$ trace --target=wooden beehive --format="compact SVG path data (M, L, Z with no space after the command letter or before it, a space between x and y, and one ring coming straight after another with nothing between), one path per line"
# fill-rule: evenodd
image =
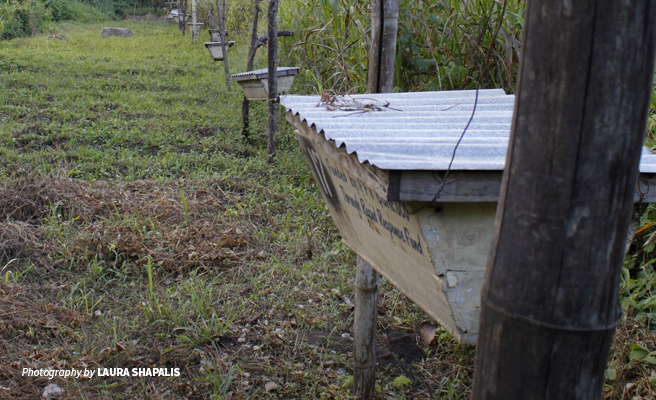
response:
M210 36L210 42L221 42L221 39L220 30L216 29L209 29L208 32ZM228 36L228 32L226 30L225 34L226 38Z
M480 295L486 262L494 232L494 221L508 143L515 96L505 94L502 90L480 90L475 114L454 155L454 150L472 114L476 92L470 91L396 93L356 95L322 100L319 96L283 96L280 103L287 109L287 120L295 126L297 139L305 154L345 244L390 281L462 343L475 344L477 335ZM656 193L647 189L655 184L656 156L645 150L641 160L640 192L636 192L636 200L651 202L656 201ZM442 184L450 164L452 169Z
M268 69L264 68L262 69L232 75L231 78L239 84L248 100L268 100ZM299 71L299 67L277 67L277 84L278 94L284 94L291 90L295 76Z
M202 23L198 23L198 22L194 24L193 22L190 22L186 24L188 25L190 30L195 34L199 34L198 33L204 24Z
M179 23L182 18L182 14L177 9L174 9L170 10L166 17L166 21L171 21L175 23ZM189 19L190 15L188 14L184 16L185 21Z
M224 59L223 48L221 42L206 42L205 45L214 61L220 61ZM226 52L233 44L234 46L234 41L227 41L226 44Z

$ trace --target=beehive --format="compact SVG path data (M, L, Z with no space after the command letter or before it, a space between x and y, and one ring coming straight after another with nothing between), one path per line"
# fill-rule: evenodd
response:
M232 79L238 82L248 100L268 100L268 69L264 68L257 70L231 75ZM278 94L284 94L291 90L295 76L299 71L299 67L277 67L277 88Z
M224 59L223 48L221 42L205 42L204 44L210 53L210 54L214 61L220 61ZM234 46L234 41L227 41L226 44L226 52L233 44Z
M345 244L390 281L462 343L472 344L476 341L481 290L486 262L493 235L494 221L509 138L515 96L506 94L501 90L475 91L458 91L370 94L338 97L300 96L283 96L280 103L287 109L287 120L295 126L297 137ZM648 189L655 184L656 157L645 148L641 161L640 191L636 190L636 201L654 202L656 194Z

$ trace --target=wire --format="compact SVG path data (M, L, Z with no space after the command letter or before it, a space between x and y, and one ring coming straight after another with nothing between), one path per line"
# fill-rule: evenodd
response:
M438 199L446 184L448 175L451 170L456 154L457 150L465 135L474 117L477 106L480 85L478 82L475 94L475 99L471 115L466 125L455 146L447 169L440 185L431 202L434 203Z

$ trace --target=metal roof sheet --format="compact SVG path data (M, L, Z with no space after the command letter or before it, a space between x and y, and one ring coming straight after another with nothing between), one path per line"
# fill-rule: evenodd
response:
M476 90L455 91L393 93L340 96L326 103L321 102L321 96L307 96L291 95L281 96L281 105L309 126L313 126L329 140L334 140L336 146L345 148L348 153L355 153L361 163L367 162L384 170L447 170L455 147L472 115ZM503 170L505 162L511 127L515 96L506 94L502 89L479 90L475 114L457 150L451 170ZM643 148L640 165L641 173L656 173L656 157L648 148Z
M241 80L258 79L262 79L268 77L268 68L263 68L256 70L230 75L232 79L237 81ZM277 67L277 76L296 75L299 71L299 67Z

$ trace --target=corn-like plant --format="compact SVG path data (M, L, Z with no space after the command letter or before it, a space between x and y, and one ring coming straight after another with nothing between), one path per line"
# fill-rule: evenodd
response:
M283 0L280 7L279 24L295 32L294 40L291 44L283 43L284 49L280 54L287 54L289 65L299 63L305 72L309 85L339 92L352 92L363 91L366 85L367 52L369 33L369 19L368 2L358 2L346 0L305 0L299 1ZM304 91L312 91L309 87Z
M395 88L400 91L462 89L480 87L502 87L512 93L518 72L519 51L523 26L524 0L491 1L487 0L405 0L399 2L399 27L396 54ZM366 83L367 63L367 51L370 33L369 2L357 2L346 0L311 0L295 1L287 0L282 2L280 20L296 32L296 41L287 47L289 61L300 64L306 72L308 84L339 92L363 92Z

